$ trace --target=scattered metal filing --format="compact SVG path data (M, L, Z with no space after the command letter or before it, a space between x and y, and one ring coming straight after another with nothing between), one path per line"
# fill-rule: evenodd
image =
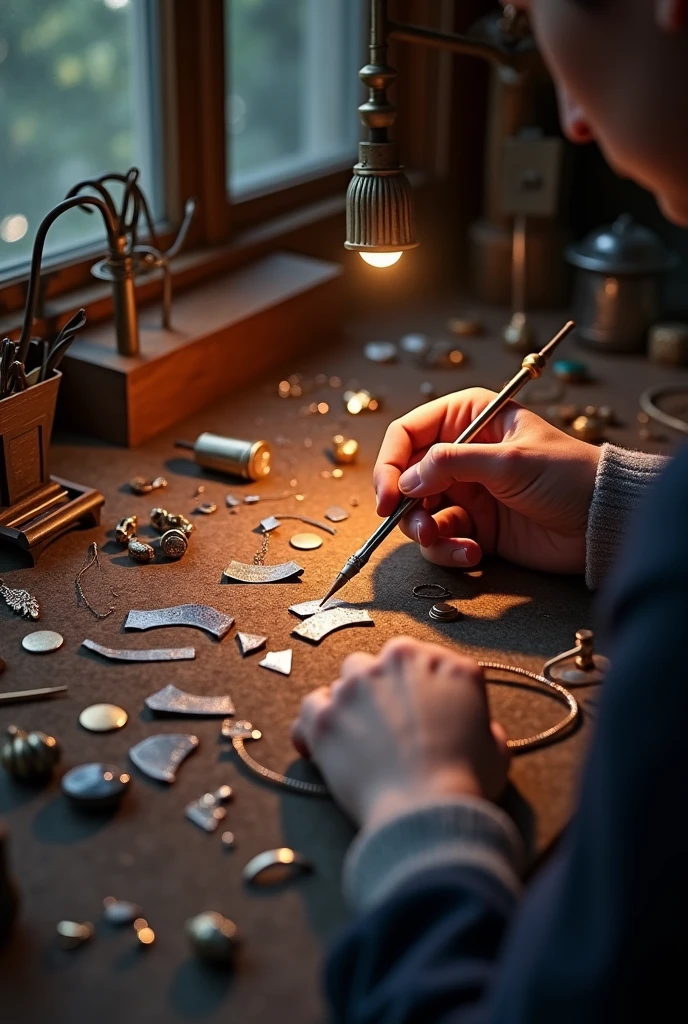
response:
M343 393L343 399L347 412L352 415L357 415L364 411L374 412L379 410L380 406L380 400L376 398L367 390L362 389L357 391L349 390Z
M138 904L128 901L119 900L114 897L110 896L103 899L103 904L104 910L103 915L106 921L110 924L118 926L130 925L142 917L142 909Z
M242 878L246 884L265 887L281 885L300 876L310 873L314 870L312 863L291 848L284 847L265 851L257 855L250 860L242 870Z
M356 496L352 496L350 499L349 503L351 507L359 507L360 503L360 499Z
M173 627L182 626L201 629L220 640L226 636L234 622L233 618L209 606L203 605L180 605L167 608L148 610L130 610L124 624L124 629L144 631L155 628Z
M191 694L179 689L171 683L155 693L145 698L145 703L148 708L156 713L169 714L207 716L223 716L234 715L235 711L234 703L229 695L215 696L208 696Z
M54 652L62 647L64 642L62 635L54 631L44 630L40 630L25 635L22 639L22 645L23 649L31 653L38 654L42 654Z
M604 439L605 431L605 423L596 416L580 415L571 424L571 432L578 438L590 443L598 443Z
M307 551L319 549L323 543L322 538L313 533L303 532L292 535L289 542L292 547L298 550Z
M329 519L331 522L338 523L347 520L349 517L347 512L342 508L338 506L331 506L325 513L325 518Z
M216 503L212 502L204 502L197 505L195 511L198 513L205 515L209 515L213 514L217 511L218 507Z
M463 316L450 318L447 322L447 331L460 337L481 336L485 330L485 326L483 321L478 314L468 314Z
M286 676L290 676L292 665L292 656L293 652L290 648L279 652L268 652L263 660L259 662L259 666Z
M117 806L129 788L131 779L129 774L123 772L115 765L99 762L92 762L76 766L65 773L61 780L61 790L75 806L87 811L109 810Z
M237 926L231 920L216 912L207 911L197 915L186 922L186 934L194 951L199 958L215 966L228 966L232 964L240 941Z
M149 947L154 943L156 938L155 933L149 925L147 919L140 917L134 921L133 925L136 937L138 943L145 948Z
M184 515L171 513L165 509L157 507L151 510L149 518L150 523L159 533L163 534L171 529L179 529L188 537L195 529L195 525L187 519Z
M133 515L122 518L116 525L115 530L115 536L117 543L124 545L128 544L129 540L137 535L138 519L137 515Z
M195 499L199 498L205 491L205 485L199 484L196 488L195 493L194 491L193 498Z
M140 476L136 476L129 481L129 486L133 493L137 495L145 495L155 490L162 489L167 487L167 481L164 477L160 476L150 480Z
M341 434L337 434L332 438L333 446L333 451L335 462L339 465L347 465L354 464L357 460L359 452L359 442L353 438L348 438Z
M455 595L441 584L428 583L430 584L421 584L414 586L412 591L413 595L416 599L438 601L451 599Z
M418 333L407 333L400 340L399 345L402 351L410 355L417 357L423 356L429 348L430 344L430 340L427 335Z
M290 606L288 610L299 618L304 619L316 614L331 610L335 608L345 607L349 608L353 606L341 600L334 598L330 598L327 602L323 603L318 599L303 602Z
M139 770L153 779L171 784L175 782L177 769L186 758L198 748L199 740L195 735L185 734L160 734L145 738L129 750L129 757Z
M292 561L275 565L251 565L233 560L223 571L223 580L234 583L259 584L282 582L300 577L305 570Z
M116 605L112 604L104 611L95 608L85 594L82 582L84 575L94 566L98 568L101 577L105 576L99 556L97 542L92 542L89 546L86 558L75 579L75 588L77 595L77 602L83 604L91 613L94 617L100 620L107 618L116 611ZM119 596L112 587L109 587L110 596L117 599Z
M234 832L229 831L224 831L221 837L221 841L224 848L230 850L234 850L236 845Z
M227 508L232 509L236 509L241 503L238 499L231 494L227 494L225 500Z
M238 630L236 638L241 653L244 657L249 654L263 648L267 641L267 637L262 635L245 633Z
M71 951L76 949L92 939L94 934L94 925L90 922L78 922L66 920L61 920L56 927L58 942L62 949Z
M134 561L140 564L145 564L153 562L155 558L155 552L152 546L145 542L140 540L136 537L132 537L129 541L127 546L129 557Z
M56 686L16 691L4 692L0 693L0 705L4 704L19 703L35 701L46 699L61 693L67 692L67 686Z
M451 369L458 368L464 364L466 358L464 353L460 350L451 342L437 341L431 347L425 356L424 363L427 367L439 369Z
M369 613L365 610L357 608L346 608L340 607L327 611L320 612L308 618L292 630L292 635L314 644L318 644L329 634L341 629L356 626L375 626Z
M584 383L591 380L588 367L584 362L577 360L556 360L553 365L553 371L557 378L568 383Z
M589 685L603 682L611 667L611 660L594 652L594 633L588 629L579 629L575 635L576 643L575 647L556 656L545 663L542 673L546 678L551 679L566 685Z
M40 606L38 600L34 597L25 589L13 589L6 586L0 577L0 596L14 613L22 616L27 619L38 620L40 617Z
M180 529L174 528L165 532L160 539L160 549L163 555L170 560L177 561L181 559L186 553L188 546L188 542L187 535Z
M376 363L390 363L395 361L398 353L397 346L391 342L383 341L374 341L366 344L364 348L365 357L369 360Z
M336 535L336 530L331 526L318 520L305 516L290 514L280 514L268 517L261 521L260 526L263 532L270 532L278 527L282 521L298 521L322 530L333 536Z
M137 650L131 649L114 649L105 647L89 639L85 639L81 646L108 659L132 662L152 662L186 660L193 660L196 656L195 648L191 647L182 648L150 649Z
M224 785L213 793L207 792L197 800L190 802L185 809L185 815L187 819L206 832L213 833L226 816L226 810L223 805L232 799L234 790L228 785Z
M444 623L449 623L457 620L463 617L461 612L455 606L442 602L432 606L429 612L429 616L432 620Z
M0 748L0 762L5 770L14 778L23 781L40 781L51 775L61 756L61 749L55 738L40 731L25 731L13 725L7 729L7 738Z
M92 732L105 732L117 730L124 727L128 719L128 713L122 708L113 704L101 703L86 707L79 715L79 722L82 727Z

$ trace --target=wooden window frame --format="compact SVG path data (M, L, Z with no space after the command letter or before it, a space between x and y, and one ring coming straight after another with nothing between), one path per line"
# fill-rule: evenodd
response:
M288 234L296 223L317 226L318 217L342 213L355 152L345 166L330 168L285 183L283 187L232 202L227 189L225 122L225 33L223 1L151 0L160 62L161 136L161 162L165 169L162 183L167 222L158 226L161 245L166 248L174 236L173 227L181 222L185 199L193 195L199 198L199 207L183 253L171 267L175 288L183 288L240 264L279 244L280 230ZM84 305L92 321L111 317L112 305L109 287L92 279L91 265L103 252L103 243L93 243L44 260L37 330L53 331L77 305ZM392 60L401 72L397 98L402 109L397 134L410 164L421 167L422 153L434 153L428 142L434 131L432 104L428 103L433 77L425 51L402 46L392 48ZM16 331L25 304L28 268L0 276L0 334ZM162 288L158 279L137 281L137 296L142 304L160 297ZM424 7L418 0L395 0L395 9L412 15Z

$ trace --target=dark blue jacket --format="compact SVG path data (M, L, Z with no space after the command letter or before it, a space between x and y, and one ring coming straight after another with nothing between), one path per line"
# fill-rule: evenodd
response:
M494 877L471 868L447 868L423 873L353 925L332 954L327 971L328 996L336 1024L604 1024L637 1021L650 1024L687 1020L688 962L688 786L688 449L683 449L650 493L635 521L618 568L606 592L602 609L614 666L602 689L597 727L583 778L579 807L556 854L529 887L520 904Z

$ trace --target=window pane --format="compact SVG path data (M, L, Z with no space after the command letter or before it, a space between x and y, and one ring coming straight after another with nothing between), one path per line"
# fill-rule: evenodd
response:
M227 35L227 130L229 187L234 196L250 190L284 184L286 180L353 156L360 127L357 112L359 89L357 74L363 60L361 21L362 0L225 0Z
M79 180L114 171L125 172L133 163L141 168L144 185L158 215L152 171L153 151L149 117L153 59L147 41L148 0L3 0L0 21L0 270L28 259L36 229L43 216ZM103 237L102 222L78 210L64 215L50 230L45 252L54 252Z

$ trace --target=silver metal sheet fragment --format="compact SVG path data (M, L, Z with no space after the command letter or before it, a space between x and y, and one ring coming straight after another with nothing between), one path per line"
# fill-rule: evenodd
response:
M229 695L217 696L207 696L191 694L177 688L174 684L170 684L159 691L145 698L145 704L152 710L159 713L208 716L220 716L224 717L234 715L235 711L234 703Z
M164 627L183 626L201 629L221 640L232 627L234 619L209 606L193 604L195 605L181 605L165 608L149 610L134 610L130 611L124 624L124 629L135 630L145 630Z
M232 582L254 584L260 584L280 582L301 576L305 570L292 561L275 565L255 565L232 561L223 572L223 579Z
M304 619L316 614L339 607L353 607L346 602L335 598L330 598L324 605L319 599L303 602L290 606L288 610L299 618Z
M332 522L337 523L347 520L349 517L347 512L343 508L336 506L331 506L325 513L325 518Z
M183 734L161 734L148 737L130 749L129 757L139 770L153 779L172 784L176 778L176 771L185 758L199 746L199 740L195 735Z
M236 635L236 639L242 655L245 656L250 653L259 650L264 647L267 641L267 637L261 635L246 633L239 631Z
M340 629L355 626L373 626L374 622L368 612L362 609L341 607L313 615L292 630L292 636L296 636L311 643L318 644L329 634Z
M260 666L286 676L290 675L292 666L292 650L288 649L277 652L268 652L263 660L259 662Z
M142 650L128 649L114 649L103 646L89 639L85 639L81 646L111 660L116 660L134 662L149 662L187 660L193 660L196 655L195 647L180 648L146 649Z

